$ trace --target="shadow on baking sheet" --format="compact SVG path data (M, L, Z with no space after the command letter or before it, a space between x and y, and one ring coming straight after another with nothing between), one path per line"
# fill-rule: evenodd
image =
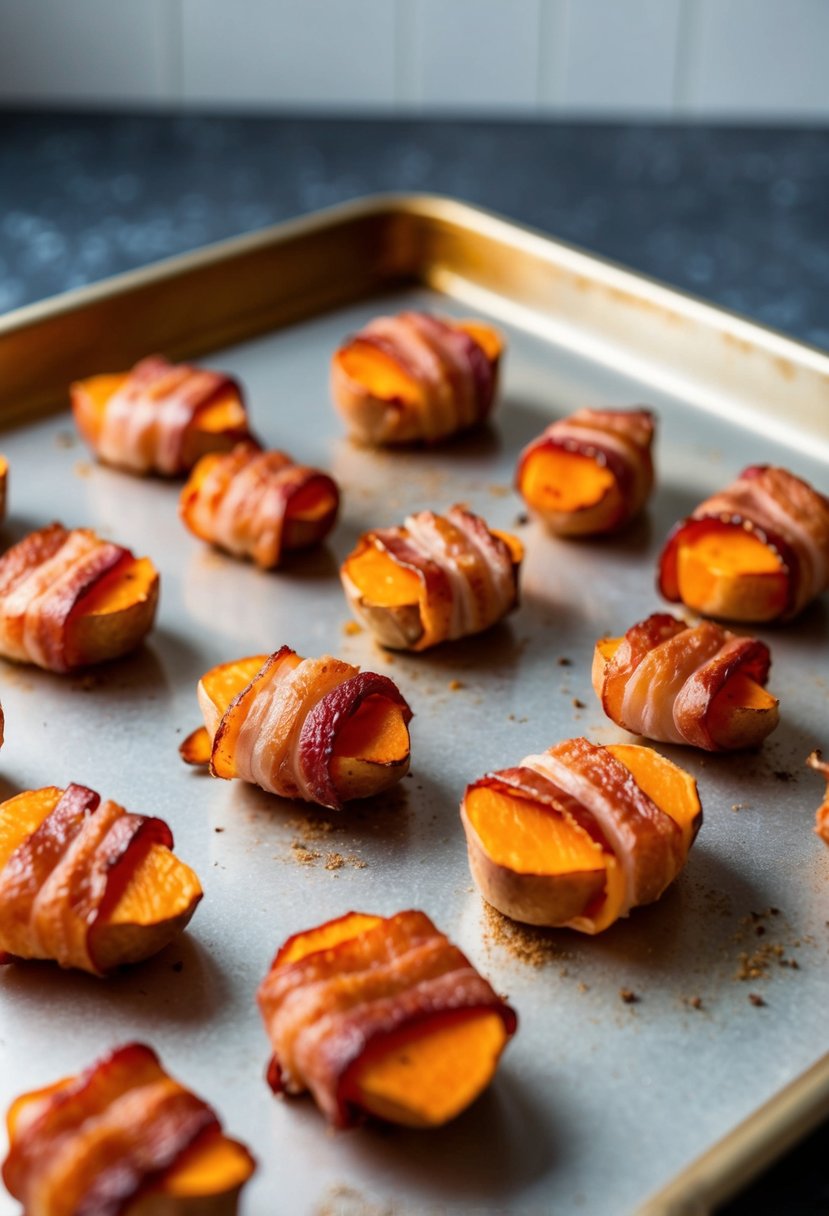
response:
M0 992L24 1010L28 1004L36 1014L47 1004L71 1011L75 1018L100 1018L110 1012L122 1024L134 1026L143 1019L200 1024L219 1010L231 996L230 980L221 971L214 957L187 932L150 960L108 977L105 981L80 971L66 971L51 963L32 961L0 967Z
M428 1188L443 1204L462 1197L467 1204L477 1200L488 1205L515 1194L551 1169L564 1153L566 1130L555 1122L548 1105L545 1109L535 1103L526 1086L510 1073L508 1051L491 1086L466 1112L440 1129L439 1135L424 1135L422 1131L387 1127L377 1124L367 1125L349 1143L367 1173L380 1175L390 1170L410 1188Z

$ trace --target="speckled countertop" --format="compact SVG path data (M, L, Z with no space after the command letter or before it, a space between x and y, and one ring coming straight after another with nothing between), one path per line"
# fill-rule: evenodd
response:
M435 191L468 200L583 246L829 350L829 130L473 121L291 119L195 116L78 115L18 112L0 114L0 313L123 270L344 200L377 191ZM829 1126L825 1126L722 1211L722 1216L827 1216L829 1184L825 1167Z

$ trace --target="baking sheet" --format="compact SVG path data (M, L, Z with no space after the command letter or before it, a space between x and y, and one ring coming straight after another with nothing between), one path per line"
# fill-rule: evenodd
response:
M456 805L466 782L576 733L607 743L624 736L603 718L589 684L592 643L660 607L652 582L655 560L668 527L747 463L772 459L827 489L827 464L793 433L791 446L744 426L564 348L494 295L486 301L510 340L503 401L491 429L435 452L373 453L349 445L327 400L328 357L343 336L380 309L424 306L464 315L464 304L415 289L340 310L213 355L207 362L240 375L247 386L254 425L268 443L334 471L346 494L343 517L329 544L276 574L264 574L201 547L176 521L177 487L138 480L92 464L64 416L10 432L2 442L12 468L10 539L53 519L95 527L154 559L163 576L158 627L140 653L93 675L67 679L3 664L0 691L7 719L1 792L78 780L136 810L161 815L174 827L178 852L201 876L206 894L187 935L155 960L107 983L37 965L0 972L0 1101L83 1065L116 1042L138 1037L155 1045L169 1068L218 1107L230 1132L250 1144L261 1166L240 1207L244 1216L302 1213L585 1213L629 1212L826 1051L828 855L810 831L821 785L802 762L825 739L827 605L824 599L788 630L760 631L773 648L772 690L781 698L782 723L758 756L715 757L659 746L698 777L706 819L685 871L660 903L591 941L563 932L503 944L470 881ZM333 1134L309 1101L275 1101L262 1079L268 1046L252 998L276 947L288 934L353 908L389 914L403 906L422 906L514 1003L522 1023L489 1092L458 1121L434 1135L376 1128ZM194 773L179 762L176 743L198 720L194 684L212 664L285 643L310 656L325 651L393 676L414 707L412 775L390 796L334 816ZM408 510L443 506L465 500L494 526L516 529L527 544L522 609L490 633L422 656L387 656L363 632L353 637L335 569L363 529L397 522ZM515 524L523 508L510 490L515 454L544 424L582 404L643 402L659 413L659 486L646 518L620 539L577 544L550 539L533 525ZM738 980L753 962L764 974ZM1 1216L17 1209L3 1194Z

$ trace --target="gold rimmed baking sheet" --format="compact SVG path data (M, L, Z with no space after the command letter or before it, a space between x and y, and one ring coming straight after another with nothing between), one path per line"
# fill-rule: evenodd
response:
M159 628L141 654L83 681L3 666L0 689L8 723L2 775L10 790L75 779L172 822L180 852L202 875L207 895L183 944L107 985L40 967L0 973L0 1101L80 1066L113 1042L139 1036L157 1045L170 1068L217 1104L229 1129L252 1144L261 1168L241 1207L246 1216L301 1212L394 1213L703 1212L732 1192L829 1111L829 1065L825 1053L827 856L810 829L821 784L801 766L812 746L824 744L826 605L814 607L794 629L767 631L784 721L760 755L721 759L662 748L698 776L707 819L686 871L662 901L593 941L558 932L540 941L487 918L469 879L456 805L466 781L573 734L619 739L596 707L588 676L593 641L659 608L652 572L661 541L673 521L751 461L783 462L825 490L829 465L829 359L819 352L554 241L448 199L382 198L357 203L160 264L0 319L0 409L11 466L11 536L56 517L94 526L156 559L164 583ZM277 944L289 933L352 907L385 912L422 905L516 1003L523 1025L490 1092L462 1118L436 1135L368 1130L332 1137L310 1104L274 1102L260 1078L267 1050L251 998ZM254 426L267 442L334 471L344 486L344 516L328 547L270 576L204 550L176 522L176 487L129 478L94 464L75 439L66 412L66 384L88 373L122 368L153 349L227 368L247 383ZM288 643L307 655L327 650L395 677L414 707L414 773L395 798L333 819L237 786L200 778L178 764L176 741L197 721L194 682L212 664ZM467 500L496 526L516 529L527 544L523 607L508 623L483 637L424 656L388 658L363 634L351 635L335 569L361 529L459 499ZM432 452L371 453L348 444L327 399L327 363L336 344L375 312L413 304L492 317L509 339L502 403L490 430ZM564 544L527 525L510 487L516 452L548 422L582 404L649 402L660 416L659 487L646 520L615 543Z

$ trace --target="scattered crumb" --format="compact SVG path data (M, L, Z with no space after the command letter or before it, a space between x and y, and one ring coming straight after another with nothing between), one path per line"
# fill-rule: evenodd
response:
M327 870L337 870L342 868L345 863L342 854L335 852L331 852L326 855L325 868Z
M731 805L731 810L734 812L738 812L745 809L750 809L750 803L735 803Z
M748 998L751 1004L756 1007L764 1007L767 1003L760 993L748 993Z
M703 1007L703 1002L701 996L695 995L697 996L685 997L682 998L684 1004L696 1010L701 1010Z
M585 703L578 698L573 696L572 703L573 707L577 709L582 709L586 708Z
M77 477L84 479L88 478L91 475L92 467L90 463L85 461L80 461L75 463L74 468L74 472Z
M362 626L357 622L353 620L347 620L342 627L342 632L347 636L357 636L363 632Z
M224 827L218 826L214 828L214 832L217 833L221 833L225 831Z
M483 905L484 917L484 939L487 946L494 944L507 949L514 958L533 967L540 967L553 961L560 961L571 956L561 948L551 934L543 929L514 922L484 901Z
M368 863L354 854L348 854L345 858L345 863L356 869L366 869Z
M580 981L577 987L580 993L585 993L590 990L590 986L584 982Z
M558 665L562 667L568 667L572 665L572 660L569 658L564 656L560 656L557 661Z
M626 987L619 988L619 998L626 1004L630 1004L639 1003L640 997L633 991Z
M515 519L514 526L519 527L524 526L529 523L529 517L527 513L519 513Z
M299 841L292 841L291 846L295 860L301 864L306 865L312 865L319 859L321 855L319 851L308 848Z
M500 484L490 484L488 488L490 494L496 497L505 497L509 495L511 491L510 487Z
M772 774L778 781L786 783L796 781L796 777L793 773L783 770L777 770Z
M463 689L465 686L461 680L457 679L453 679L448 682L448 688L452 691L457 691Z

